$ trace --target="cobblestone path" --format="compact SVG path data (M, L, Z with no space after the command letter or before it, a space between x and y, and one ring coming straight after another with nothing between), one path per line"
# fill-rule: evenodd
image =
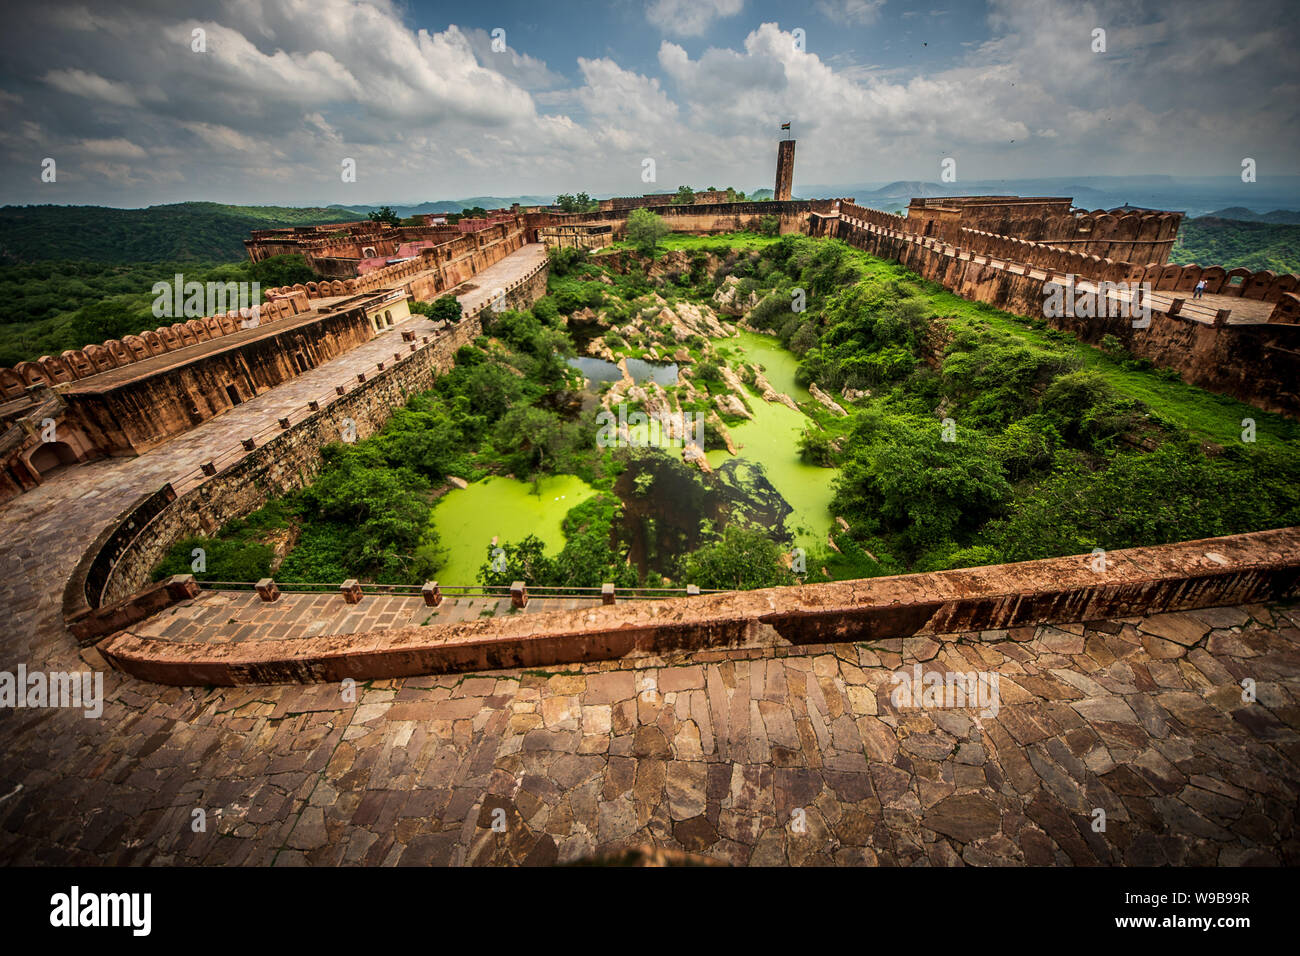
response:
M0 713L0 861L34 863L382 864L427 865L571 861L636 843L679 848L735 864L1297 864L1296 818L1300 781L1300 605L1217 609L1090 624L820 647L718 651L554 669L377 681L356 688L351 702L340 685L167 689L106 674L108 703L98 720L65 709ZM919 662L927 670L997 673L998 709L894 707L891 674ZM1244 678L1254 680L1255 701L1242 700ZM191 823L200 808L209 823L197 834Z

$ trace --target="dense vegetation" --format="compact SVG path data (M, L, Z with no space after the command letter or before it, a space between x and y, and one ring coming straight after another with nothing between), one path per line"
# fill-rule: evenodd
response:
M216 542L180 542L158 574L189 569L192 548L205 546L210 580L253 580L269 572L277 549L297 540L275 575L282 580L419 582L436 573L440 553L429 516L446 475L473 480L496 473L526 480L548 474L576 474L599 491L564 517L565 546L551 555L533 535L503 542L504 563L485 550L480 582L576 586L660 584L658 573L639 580L624 543L623 511L613 487L630 463L626 450L596 448L593 423L577 413L571 319L597 309L625 333L651 295L704 302L725 282L758 301L746 318L800 357L798 380L834 393L850 413L841 419L813 401L802 406L810 421L797 450L809 463L838 469L831 511L849 525L832 533L836 548L808 555L805 579L841 578L976 565L1168 542L1300 523L1300 425L1192 387L1128 354L1113 340L1096 349L1035 321L962 300L902 269L832 240L750 235L731 237L668 237L660 242L683 268L660 270L654 256L635 258L618 249L595 257L573 249L553 252L549 294L528 310L489 315L485 335L458 351L455 369L395 414L380 435L327 450L325 470L311 487L222 530ZM737 514L701 531L699 546L674 561L668 576L705 587L760 587L795 580L782 562L783 543ZM691 353L691 377L704 409L722 389L723 350L706 360L706 341L674 342ZM631 342L610 331L604 339L625 355L642 355L658 331L645 325ZM1256 422L1256 441L1242 440L1245 418Z
M1171 261L1180 264L1218 265L1228 268L1268 269L1278 273L1300 273L1300 225L1274 222L1250 222L1207 216L1183 221L1171 255Z
M252 230L280 228L336 222L350 217L339 208L307 208L236 206L205 202L191 202L138 209L124 209L96 206L7 206L0 209L0 264L28 263L52 260L119 264L180 261L210 263L239 260L245 256L243 242Z
M963 301L895 266L880 263L840 243L787 237L763 251L746 282L766 294L749 321L772 332L801 357L800 379L826 388L870 391L851 418L825 422L831 433L810 431L802 447L808 460L843 467L832 508L850 523L853 544L874 556L859 564L860 573L984 564L1168 542L1293 524L1300 520L1300 431L1294 423L1189 387L1114 348L1108 355L1033 321ZM1262 437L1251 444L1240 440L1242 418L1256 419ZM793 288L805 290L809 308L801 313L790 310ZM1155 397L1159 408L1143 403L1134 393Z
M154 283L172 283L177 273L187 282L259 282L262 289L308 281L316 277L301 255L281 255L255 263L245 261L220 265L177 262L114 264L79 261L47 261L21 265L0 266L0 301L6 303L0 317L0 367L73 349L172 323L175 319L158 319L152 313Z

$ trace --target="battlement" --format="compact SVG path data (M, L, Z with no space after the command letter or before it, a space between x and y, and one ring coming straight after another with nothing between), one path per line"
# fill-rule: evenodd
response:
M1130 207L1088 211L1075 208L1071 199L1062 197L973 196L912 198L906 219L921 225L921 235L938 236L954 226L1063 248L1073 252L1116 260L1163 264L1168 260L1182 220L1183 213Z
M1212 391L1229 394L1264 409L1294 416L1300 413L1300 350L1296 349L1300 322L1300 276L1209 266L1126 262L1072 252L1057 246L963 227L955 222L940 225L920 219L896 216L845 202L836 215L812 215L809 234L836 237L882 258L891 259L965 297L1045 321L1092 344L1114 335L1127 350L1160 366L1177 370L1185 380ZM1113 287L1120 283L1149 285L1150 324L1138 326L1118 313L1092 316L1047 315L1045 305L1050 284L1074 286L1109 300L1123 298ZM1204 296L1193 300L1191 291L1200 280L1205 282Z

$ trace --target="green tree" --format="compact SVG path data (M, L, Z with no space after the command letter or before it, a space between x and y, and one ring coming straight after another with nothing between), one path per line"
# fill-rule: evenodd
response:
M693 204L695 201L695 194L693 189L688 186L684 185L679 187L676 193L671 200L671 204L682 204L680 205Z
M663 218L647 209L634 209L628 218L626 229L628 239L638 251L645 255L652 255L660 241L670 230Z
M710 589L743 590L792 584L793 576L781 559L781 548L762 531L744 527L734 522L729 524L719 538L689 554L681 562L680 578L687 583Z
M392 208L386 205L380 209L368 213L368 219L373 222L385 222L396 226L400 220Z

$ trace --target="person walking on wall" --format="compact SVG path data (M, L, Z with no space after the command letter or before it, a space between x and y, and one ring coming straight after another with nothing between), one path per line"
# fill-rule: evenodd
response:
M1194 293L1193 298L1196 299L1203 296L1206 285L1205 279L1200 279L1194 287Z

